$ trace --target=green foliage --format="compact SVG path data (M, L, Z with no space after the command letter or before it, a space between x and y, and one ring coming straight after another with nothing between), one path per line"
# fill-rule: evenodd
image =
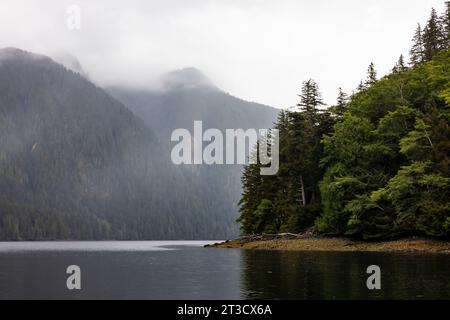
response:
M407 155L411 158L415 158L420 159L426 158L432 149L433 145L431 141L429 132L430 126L426 125L422 119L417 119L413 131L409 132L400 142L400 152L401 152Z
M420 234L443 237L448 236L449 201L450 197L449 190L450 184L448 167L449 159L448 155L450 136L448 125L448 103L444 99L450 83L450 75L448 71L449 52L445 50L436 55L432 60L411 70L392 74L380 80L365 90L354 95L349 103L349 110L335 126L332 134L323 138L324 152L322 163L327 169L320 185L323 207L323 213L315 224L321 231L360 237L366 239L381 238L401 234Z
M273 209L273 205L271 201L267 199L262 199L260 203L254 213L256 219L256 223L254 227L255 233L275 233L279 230L280 222L278 218L274 213Z
M324 150L320 163L326 169L320 184L323 212L316 222L316 227L323 232L359 237L365 239L383 238L403 234L421 234L430 236L449 237L450 201L449 159L450 139L449 123L450 87L450 56L448 38L442 30L448 30L449 18L447 7L446 15L439 19L434 9L423 32L419 26L416 31L411 56L413 69L405 68L402 56L391 74L377 81L372 63L369 69L368 79L345 105L345 113L334 126L332 133L323 137Z
M437 174L432 173L432 162L419 162L417 161L408 166L404 166L388 183L386 187L377 191L372 193L372 199L377 202L383 199L389 200L390 205L394 208L396 215L396 229L413 234L419 232L431 236L443 236L448 235L448 229L445 224L449 217L450 207L449 208L450 190L450 178Z

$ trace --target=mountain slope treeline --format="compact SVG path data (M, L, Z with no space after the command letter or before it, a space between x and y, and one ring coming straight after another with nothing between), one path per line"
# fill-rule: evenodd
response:
M413 39L414 43L411 53L411 64L407 67L402 55L390 74L378 80L373 63L369 66L367 78L350 97L340 90L337 104L326 111L320 110L321 100L317 85L311 80L305 82L300 97L299 110L282 112L275 127L280 131L280 170L276 176L258 176L259 164L246 166L242 180L244 191L241 199L240 216L242 234L285 232L298 232L314 226L322 233L370 239L388 238L403 235L423 235L447 238L450 234L450 194L449 155L450 146L449 115L450 100L449 3L447 2L447 11L439 18L434 9L424 30L419 27Z

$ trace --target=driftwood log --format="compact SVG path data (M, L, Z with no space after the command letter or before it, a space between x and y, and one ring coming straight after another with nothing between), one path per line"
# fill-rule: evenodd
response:
M290 233L266 234L258 234L248 235L240 237L232 241L237 241L243 244L249 242L257 241L274 240L284 240L301 239L312 238L320 236L318 232L315 228L311 228L300 234ZM206 244L205 247L213 247L219 245L215 244L210 245ZM224 243L230 242L230 240L226 240Z
M243 242L259 241L270 240L278 239L282 240L299 239L309 238L313 237L318 236L318 232L313 229L311 229L299 234L291 233L266 234L259 234L243 236L237 239L240 241Z

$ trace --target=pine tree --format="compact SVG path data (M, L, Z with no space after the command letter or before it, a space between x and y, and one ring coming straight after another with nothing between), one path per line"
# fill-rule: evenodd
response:
M299 106L303 112L298 115L291 114L292 121L296 128L302 130L295 135L303 140L297 143L298 146L303 144L302 148L304 153L302 160L303 164L298 164L298 168L304 167L302 171L301 169L296 178L298 180L300 193L301 205L304 206L309 202L306 198L306 191L308 180L313 180L305 176L305 171L311 171L314 162L313 155L318 143L317 138L317 133L319 122L318 107L324 104L321 97L317 83L314 80L310 79L308 81L304 82L301 95L299 95L301 99L297 106Z
M392 72L396 73L397 72L401 72L407 70L407 68L405 64L403 54L401 54L397 62L392 70Z
M261 164L257 161L259 144L258 143L251 156L256 160L254 164L250 164L244 167L243 174L241 178L242 184L242 195L239 203L240 207L239 212L240 212L240 216L237 221L241 224L241 232L244 234L251 234L256 232L256 225L258 222L256 216L254 214L263 198L261 187L263 176L260 175Z
M435 9L432 8L431 14L423 33L424 50L424 54L425 60L431 60L438 51L443 48L443 34L440 22Z
M337 104L332 108L332 112L338 115L341 115L346 111L346 107L348 100L349 99L347 94L343 91L341 87L339 87L338 90Z
M375 83L377 80L377 76L373 61L371 62L368 68L367 73L367 78L365 82L365 85L366 87L371 85Z
M314 80L310 79L307 81L303 82L303 86L301 90L301 95L299 93L300 101L297 105L300 109L302 111L306 112L307 115L311 115L317 112L317 108L324 105L317 83Z
M444 49L448 49L450 46L450 1L446 1L445 4L446 8L444 13L443 14L440 19L440 22L442 33L443 38L442 45Z
M357 92L364 90L366 87L363 81L361 80L357 87Z
M425 60L425 50L424 45L423 32L420 24L418 24L414 36L412 40L413 41L413 45L411 49L410 50L410 63L412 66L416 66L421 63Z

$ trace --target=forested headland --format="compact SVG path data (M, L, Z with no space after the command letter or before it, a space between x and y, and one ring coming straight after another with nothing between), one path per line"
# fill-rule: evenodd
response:
M440 15L433 8L424 28L419 24L414 33L409 62L401 55L389 74L378 80L374 63L370 64L367 76L352 93L348 94L339 89L337 103L329 108L323 106L318 84L312 79L304 82L296 108L281 111L273 128L278 129L280 144L280 169L275 176L261 176L259 163L246 166L242 177L243 193L240 202L240 218L242 235L285 233L297 233L313 228L322 234L353 237L357 239L372 240L414 235L448 238L450 234L450 186L449 167L450 133L449 129L450 85L450 3L446 1L446 11Z

